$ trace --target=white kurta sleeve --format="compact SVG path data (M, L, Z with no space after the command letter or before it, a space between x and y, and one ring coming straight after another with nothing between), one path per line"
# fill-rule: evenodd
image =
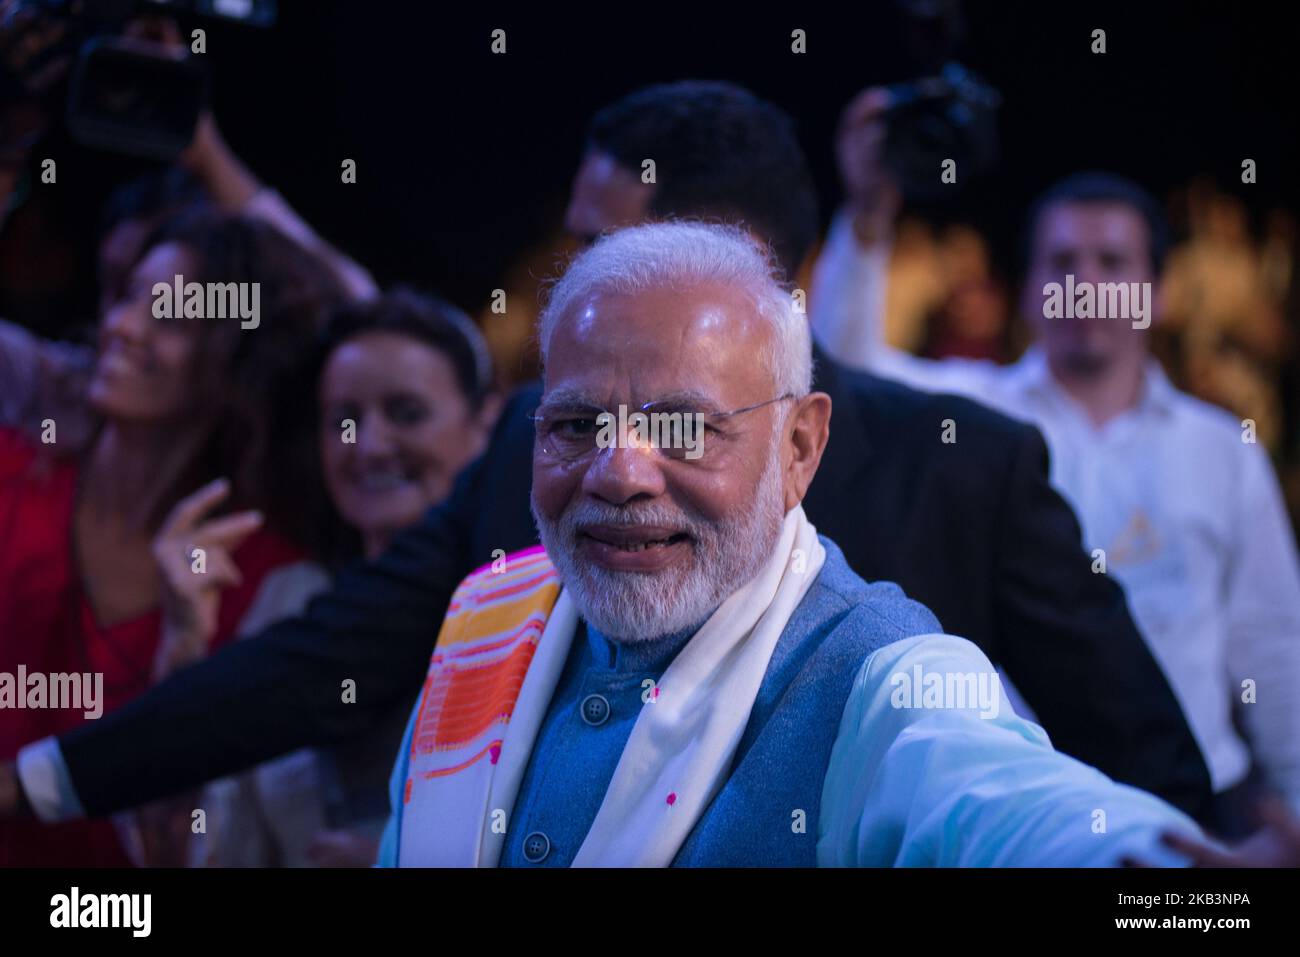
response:
M925 635L899 641L873 654L861 667L846 705L824 785L819 823L818 864L828 866L1115 866L1126 856L1151 864L1182 865L1186 860L1159 844L1160 833L1171 830L1201 839L1200 830L1188 817L1147 792L1115 783L1095 769L1053 750L1045 730L1015 714L987 657L970 641L945 635ZM1061 695L1073 694L1068 675L1062 675Z

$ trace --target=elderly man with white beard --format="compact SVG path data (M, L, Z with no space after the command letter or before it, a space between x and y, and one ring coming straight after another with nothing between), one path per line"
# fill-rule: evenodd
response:
M965 639L944 635L932 614L889 583L866 583L850 570L836 544L817 534L800 507L830 433L831 399L811 390L812 357L807 325L776 278L765 250L733 227L680 222L638 226L607 235L579 256L555 286L539 321L546 390L538 411L532 495L542 547L498 558L463 581L451 603L392 777L393 811L380 854L381 866L425 866L1114 865L1129 857L1149 863L1183 863L1159 842L1162 832L1200 841L1197 826L1172 807L1053 750L1042 729L1014 714L985 655ZM679 443L645 444L628 430L614 442L597 441L603 425L631 410L704 422L701 453L688 457Z

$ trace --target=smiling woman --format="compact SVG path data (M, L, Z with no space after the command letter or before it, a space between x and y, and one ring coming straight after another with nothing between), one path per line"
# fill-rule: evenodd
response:
M398 290L370 300L337 306L327 321L316 350L317 446L336 522L325 523L343 534L330 544L333 562L378 558L396 533L414 524L447 495L459 470L482 449L498 408L487 353L480 334L463 313L436 297ZM387 812L387 759L399 742L410 702L404 699L357 740L336 748L302 749L206 787L200 805L209 809L207 833L191 840L190 860L208 866L367 866L374 861L380 831Z
M342 293L326 267L268 226L199 212L168 223L148 241L125 286L100 316L99 346L88 383L77 396L95 422L84 444L59 435L49 444L36 443L18 428L0 427L0 534L6 546L0 558L0 671L89 672L103 677L103 711L112 711L147 689L167 668L186 663L231 640L281 572L306 563L294 530L309 522L303 469L295 463L305 445L293 442L295 401L306 373L299 344L314 332L325 307ZM126 864L127 854L110 822L94 821L43 828L0 824L0 864ZM200 280L259 284L263 321L258 329L241 330L238 323L199 323L154 318L151 288L179 274ZM43 735L66 731L86 720L81 711L48 708L10 713L0 725L0 759ZM244 512L207 522L201 512L223 500ZM159 532L184 528L183 541Z
M378 557L396 532L415 523L427 508L446 497L458 472L482 450L499 408L499 397L493 392L491 367L484 340L467 316L444 300L398 289L372 301L345 305L334 313L321 339L317 396L319 404L318 437L322 467L333 504L345 523L359 533L366 558Z

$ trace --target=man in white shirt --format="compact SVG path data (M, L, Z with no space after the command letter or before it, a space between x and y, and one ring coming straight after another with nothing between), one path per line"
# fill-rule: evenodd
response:
M1275 476L1250 424L1174 389L1149 353L1148 331L1158 307L1158 282L1167 240L1158 204L1142 189L1116 175L1089 173L1070 177L1049 189L1030 211L1021 309L1036 331L1036 341L1019 361L1009 366L974 360L926 361L887 347L880 332L889 237L881 213L889 203L864 203L837 216L814 277L811 308L814 334L829 353L842 362L902 380L915 387L964 394L1039 426L1050 446L1052 479L1078 513L1096 571L1110 571L1124 586L1138 624L1175 689L1212 774L1224 834L1246 831L1243 789L1253 761L1295 812L1300 811L1300 561ZM1233 709L1239 709L1251 742L1249 746L1234 726ZM950 434L960 449L960 422Z

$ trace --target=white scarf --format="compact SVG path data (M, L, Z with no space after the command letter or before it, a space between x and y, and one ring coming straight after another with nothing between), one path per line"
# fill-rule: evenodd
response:
M725 780L777 641L825 561L825 551L800 505L788 512L773 554L754 579L727 598L672 661L658 684L657 697L642 707L595 818L573 862L575 866L668 866ZM566 590L561 590L540 634L512 710L504 716L504 735L492 749L493 761L472 758L451 770L446 753L413 753L402 815L400 861L404 866L497 866L505 841L504 815L511 813L536 740L576 632L578 613ZM486 754L487 732L462 748L463 754Z

